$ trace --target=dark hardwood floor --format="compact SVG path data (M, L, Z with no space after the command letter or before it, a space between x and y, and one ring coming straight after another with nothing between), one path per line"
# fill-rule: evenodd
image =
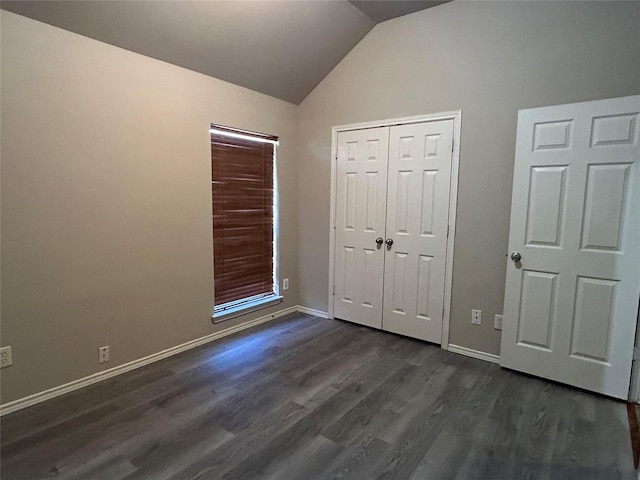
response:
M1 479L6 480L51 478L104 480L163 479L385 479L590 480L635 479L625 404L505 370L496 365L446 352L435 346L343 322L295 314L1 418Z

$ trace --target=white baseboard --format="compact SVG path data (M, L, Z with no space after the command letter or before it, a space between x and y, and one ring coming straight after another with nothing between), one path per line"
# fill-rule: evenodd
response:
M455 353L490 362L494 363L499 364L500 360L500 356L480 351L456 345L450 343L448 346L448 351Z
M328 318L328 313L298 305L281 310L229 328L223 329L211 334L170 348L107 370L93 374L83 378L4 404L0 406L0 416L8 414L102 381L194 348L224 337L278 318L291 313L298 312L312 315L322 318ZM449 344L448 350L452 352L487 361L499 364L499 356L456 345Z
M194 348L218 339L298 311L302 312L301 307L294 306L255 319L235 326L220 330L207 336L201 337L153 354L77 380L4 404L0 406L0 416L8 414L79 389L121 374ZM308 313L309 309L305 309L303 313Z
M298 305L296 309L298 312L316 316L322 318L328 318L328 314L329 313Z

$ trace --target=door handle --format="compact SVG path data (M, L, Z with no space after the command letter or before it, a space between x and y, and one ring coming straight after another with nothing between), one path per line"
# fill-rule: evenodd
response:
M393 239L389 238L385 241L385 242L388 247L391 247L392 246L394 242L393 243Z
M384 241L382 237L378 237L375 241L378 246L381 246L382 245Z
M511 260L516 263L521 261L522 256L521 255L519 252L515 251L510 255Z

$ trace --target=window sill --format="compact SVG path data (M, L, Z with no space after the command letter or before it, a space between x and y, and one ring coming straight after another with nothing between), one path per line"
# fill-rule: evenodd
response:
M227 309L218 313L214 312L211 318L214 324L243 315L281 303L284 300L282 296L273 295L256 301L244 304L234 308Z

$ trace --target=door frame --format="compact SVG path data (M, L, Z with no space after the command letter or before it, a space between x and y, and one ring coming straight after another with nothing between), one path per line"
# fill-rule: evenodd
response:
M638 354L640 353L640 305L639 308L636 320L636 339L634 345L634 359L632 363L631 378L628 399L632 403L640 404L640 359ZM639 475L639 480L640 480L640 473Z
M331 157L330 215L330 248L328 292L328 318L334 318L335 279L335 246L336 226L335 221L336 213L338 132L421 123L444 120L453 120L453 142L449 198L448 224L449 228L445 264L444 306L441 345L441 349L448 350L451 300L452 277L456 220L461 128L462 110L453 111L396 118L335 126L332 126Z

